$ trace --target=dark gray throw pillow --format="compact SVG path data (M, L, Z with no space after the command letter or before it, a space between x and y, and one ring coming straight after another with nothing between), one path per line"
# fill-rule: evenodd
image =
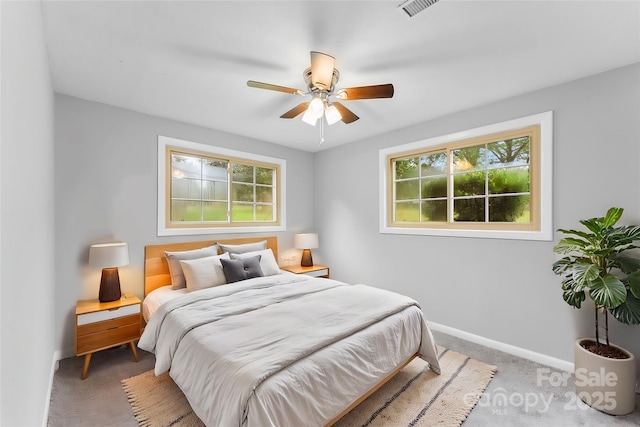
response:
M233 259L220 259L223 268L223 272L227 283L232 283L256 277L263 277L263 273L260 264L261 255L256 255L258 256L232 260Z

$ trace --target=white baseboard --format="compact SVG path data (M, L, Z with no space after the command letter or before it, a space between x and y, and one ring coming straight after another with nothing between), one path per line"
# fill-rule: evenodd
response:
M497 350L545 365L563 371L574 373L574 363L556 358L540 353L490 339L454 328L433 322L429 321L428 324L431 329L459 338Z
M46 396L46 400L44 409L44 413L42 426L47 427L48 423L48 418L50 406L50 402L54 377L55 373L59 367L59 361L62 357L61 351L54 351L50 373L48 388Z

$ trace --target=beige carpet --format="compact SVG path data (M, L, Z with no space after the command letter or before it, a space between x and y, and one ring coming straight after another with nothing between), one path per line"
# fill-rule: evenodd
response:
M435 375L421 359L416 358L399 373L383 386L335 424L336 427L369 426L393 427L398 426L460 426L475 405L493 377L496 368L450 350L442 349L440 356L442 375ZM122 380L123 388L126 393L136 419L141 427L178 427L203 426L202 422L196 417L183 394L170 377L166 374L156 378L151 370L140 375Z

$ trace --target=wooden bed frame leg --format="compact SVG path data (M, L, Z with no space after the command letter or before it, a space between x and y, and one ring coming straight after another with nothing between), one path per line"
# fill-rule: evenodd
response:
M128 343L135 362L138 362L139 359L138 358L137 352L136 350L134 341L132 341Z
M415 358L419 355L417 354L412 355L409 359L390 373L383 379L375 385L367 392L360 397L326 424L324 427L330 427L338 421L345 415L357 406L368 397L376 391L397 374Z

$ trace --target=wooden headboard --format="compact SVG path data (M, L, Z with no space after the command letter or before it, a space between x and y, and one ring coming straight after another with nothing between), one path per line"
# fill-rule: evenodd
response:
M165 251L174 252L185 251L202 248L216 243L229 244L241 244L257 242L267 240L267 247L272 250L276 260L278 259L277 236L269 236L267 237L254 237L187 242L162 244L145 246L144 279L144 294L145 296L155 289L164 286L171 284L171 278L167 261L165 255Z

